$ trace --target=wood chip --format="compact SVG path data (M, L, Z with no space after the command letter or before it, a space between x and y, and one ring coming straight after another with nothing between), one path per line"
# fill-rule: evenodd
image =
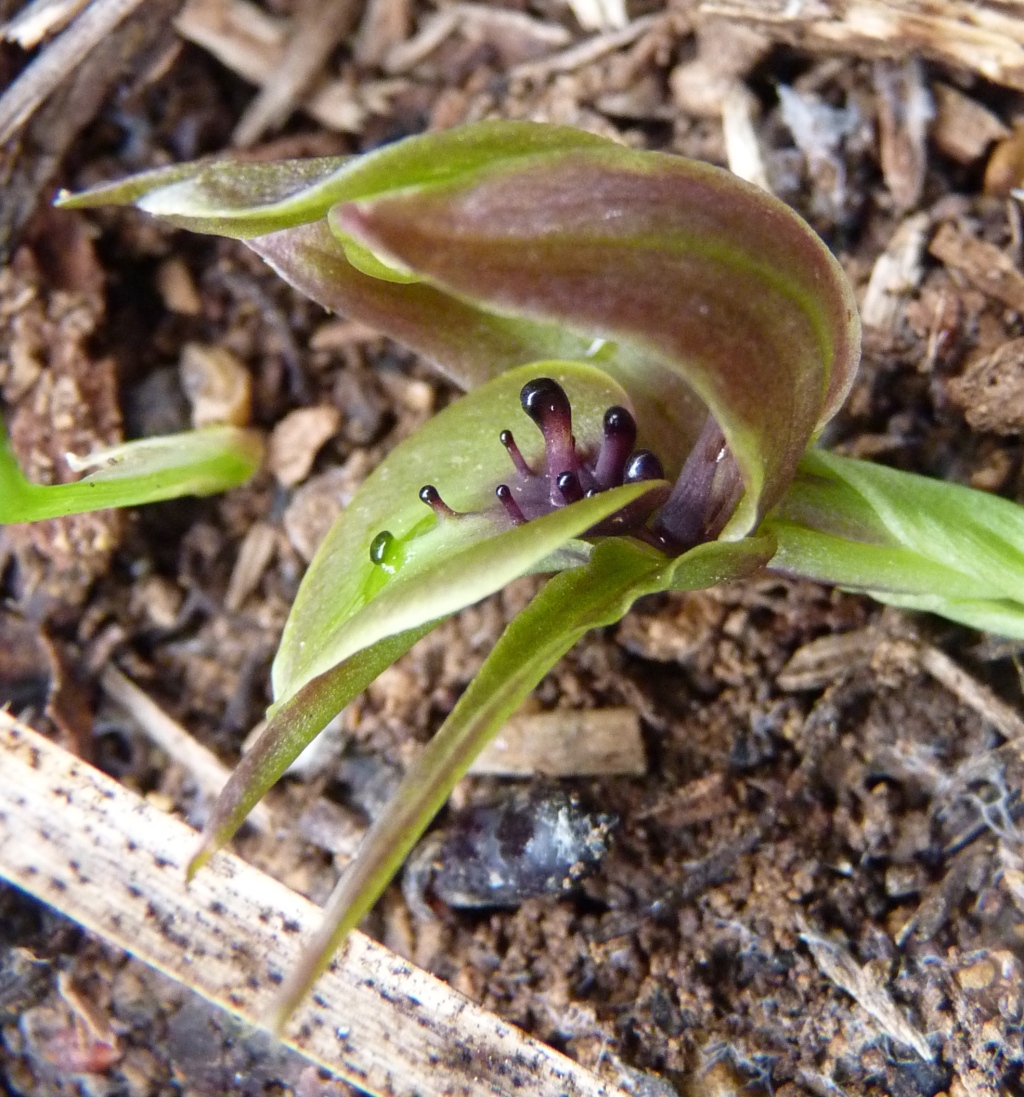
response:
M1024 276L998 247L961 231L948 222L940 227L930 246L930 252L948 267L960 273L977 288L1018 312L1024 312Z
M268 16L262 9L246 0L190 0L175 22L176 29L186 39L206 50L232 71L251 83L262 86L283 62L288 38L288 22ZM375 112L383 112L390 97L405 87L405 83L391 80L363 81L357 86L348 80L325 80L300 105L304 111L327 128L340 132L356 133L361 131L368 115Z
M986 168L983 187L985 194L997 197L1007 197L1024 184L1024 123L1017 123L1010 135L999 142L993 150Z
M309 349L317 351L335 351L342 350L350 346L356 346L381 340L381 335L378 330L354 320L342 319L331 319L323 323L316 328L309 340Z
M332 405L321 405L314 407L297 409L281 419L272 431L268 446L267 465L280 484L286 487L293 487L305 480L320 449L339 429L341 418L339 410Z
M1007 4L999 0L934 0L926 5L917 0L817 0L813 4L786 0L703 0L698 9L704 17L714 16L759 29L788 44L827 53L845 52L863 56L904 58L917 55L975 73L996 83L1024 90L1024 16L1018 4Z
M192 426L196 428L224 424L243 427L248 425L251 415L252 398L251 391L252 381L250 373L234 355L223 347L191 343L184 346L179 364L179 373L182 387L191 405Z
M907 210L915 206L921 197L927 165L926 139L928 128L934 113L934 106L924 78L923 68L918 58L910 58L898 64L887 60L878 60L873 67L874 84L878 100L878 121L880 160L884 181L898 209Z
M266 522L255 522L246 533L239 550L225 597L225 608L230 612L238 612L246 600L256 589L275 552L278 539L278 532Z
M407 40L397 44L388 51L382 62L383 70L393 75L410 72L423 62L453 34L459 32L469 39L480 40L500 46L504 39L508 55L528 56L566 45L573 40L570 32L561 25L536 19L524 13L475 3L455 3L446 6L425 19L417 33ZM522 64L542 64L546 62L527 61Z
M131 716L140 731L188 773L202 792L211 800L217 797L227 782L230 772L209 749L197 742L186 730L159 707L148 695L113 666L107 666L100 676L100 684L105 693ZM264 833L273 833L274 823L266 804L258 804L247 820L257 829Z
M204 49L245 80L255 84L266 79L269 72L280 65L286 46L288 31L287 22L269 15L261 8L247 0L190 0L175 21L176 28L183 37Z
M1024 433L1024 339L1014 339L1004 344L992 353L970 361L961 376L947 381L946 390L952 402L962 408L966 419L975 430L992 432L1003 435L1015 435Z
M389 51L408 39L412 25L412 0L367 0L359 27L352 44L353 56L359 65L367 67L381 66Z
M929 214L921 213L907 218L901 222L889 243L874 264L861 307L861 317L865 326L887 332L894 332L902 321L907 297L917 289L923 277L923 261L931 223Z
M180 315L197 316L202 312L202 303L194 281L185 262L179 257L175 256L166 260L158 267L156 275L156 287L166 308Z
M141 5L144 0L92 0L87 9L26 68L8 87L0 99L0 145L6 143L24 124L48 97L78 66L90 52L113 32L115 28Z
M83 130L90 124L117 89L131 87L139 95L154 71L153 59L175 49L179 45L169 23L181 0L149 0L144 11L137 9L99 42L75 69L63 69L56 75L57 85L19 133L19 139L0 146L0 176L3 180L0 208L0 265L6 262L20 242L22 232L34 217L38 217L46 201L43 197L63 167L67 153ZM78 21L36 59L41 60L76 27ZM7 89L12 96L21 79ZM92 6L80 19L94 11ZM71 220L65 211L59 216Z
M827 635L811 641L796 651L776 678L779 688L788 691L818 690L869 666L880 641L880 636L876 630L869 628L841 634Z
M183 872L198 839L194 831L0 711L0 876L57 909L109 943L128 952L247 1021L258 1025L272 1004L280 977L295 965L306 934L320 921L319 908L231 854L218 853L187 888ZM399 1097L437 1097L457 1093L465 1097L515 1097L527 1088L534 1097L624 1097L622 1091L474 1004L438 980L358 932L353 932L331 967L297 1011L284 1042L314 1062L363 1089Z
M934 1055L925 1037L901 1012L886 989L878 984L868 969L860 967L845 948L834 942L806 929L800 936L808 947L818 967L827 978L853 997L857 1002L879 1025L890 1038L912 1049L924 1060L933 1061Z
M645 34L655 30L664 24L665 17L659 13L639 17L621 29L597 35L577 45L539 61L526 62L513 67L509 74L512 79L541 80L557 73L574 71L632 43Z
M324 68L332 52L347 36L354 27L360 11L360 0L306 0L299 7L296 23L283 56L276 67L264 76L262 89L243 114L232 136L233 143L240 147L249 147L268 131L281 125L299 104L304 94Z
M494 7L479 3L459 2L451 5L450 10L459 17L459 27L465 32L488 35L514 34L528 40L541 47L554 48L568 45L572 40L572 35L563 25L537 19L523 12Z
M745 26L720 20L706 19L697 28L697 57L678 66L670 73L670 89L676 106L685 113L699 117L716 118L722 113L726 100L738 82L742 81L771 48L771 41L768 35Z
M0 29L0 36L26 50L32 49L48 37L63 30L87 5L90 0L31 0Z
M589 31L603 31L619 29L628 23L628 17L624 0L566 0L581 27Z
M577 711L570 710L514 715L502 728L498 734L472 764L469 772L476 775L529 776L537 774L555 777L614 775L640 776L647 772L647 764L638 716L632 708L618 707L605 709Z
M722 106L722 120L728 166L735 175L768 191L771 189L753 122L754 103L752 94L740 83L736 83L724 99Z
M962 164L972 164L982 157L990 145L1009 136L1010 130L993 112L952 85L936 81L931 88L936 110L930 133L933 144L940 152Z
M384 70L393 75L410 71L437 49L458 27L458 18L454 10L447 8L433 14L424 21L416 34L406 41L398 44L389 51L384 60L383 65Z

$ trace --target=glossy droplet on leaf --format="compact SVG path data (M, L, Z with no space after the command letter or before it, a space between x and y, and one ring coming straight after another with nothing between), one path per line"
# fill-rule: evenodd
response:
M393 573L401 563L401 550L396 538L389 531L385 530L377 535L370 544L369 555L371 562L375 565Z

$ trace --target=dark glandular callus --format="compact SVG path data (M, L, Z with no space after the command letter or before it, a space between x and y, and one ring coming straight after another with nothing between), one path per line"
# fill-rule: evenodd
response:
M571 403L562 387L551 378L539 377L522 387L521 406L543 435L544 459L536 469L528 465L510 429L498 434L512 464L506 481L497 485L498 516L515 526L619 485L664 478L663 466L657 456L647 449L634 450L638 426L629 410L615 405L605 413L601 444L594 453L579 452L573 432ZM652 492L612 515L588 532L588 536L635 536L674 556L718 535L735 508L743 485L717 422L710 416L671 493ZM444 502L435 487L427 484L419 494L441 522L462 517Z

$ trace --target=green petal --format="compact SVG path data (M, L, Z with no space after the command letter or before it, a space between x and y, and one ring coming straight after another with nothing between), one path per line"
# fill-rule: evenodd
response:
M526 460L539 464L542 451L540 434L519 408L521 386L539 376L551 376L563 386L573 405L575 434L582 450L599 440L604 411L612 404L629 403L625 393L602 371L575 363L544 362L513 370L451 405L394 450L361 487L329 533L306 574L288 620L273 671L275 696L279 705L309 681L378 639L448 615L490 594L526 572L602 518L660 483L656 482L615 489L499 534L492 520L474 516L438 523L418 497L423 484L434 483L444 500L457 511L495 510L494 488L512 473L509 458L497 435L507 426L514 429ZM370 546L385 529L394 537L395 573L370 560Z
M549 359L606 361L610 348L595 348L593 338L577 335L553 324L499 316L421 282L400 284L392 267L388 279L368 276L370 264L361 258L359 268L351 263L356 254L336 239L323 220L248 240L247 244L291 285L329 310L359 320L383 332L431 360L445 376L464 389L473 389L507 370L529 362Z

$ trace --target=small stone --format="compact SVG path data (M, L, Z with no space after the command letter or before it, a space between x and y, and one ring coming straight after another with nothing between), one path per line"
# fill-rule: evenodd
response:
M268 452L268 466L275 477L282 486L293 487L305 480L321 447L336 433L340 425L340 413L337 408L329 405L298 409L290 413L279 422L271 434Z
M979 991L987 989L996 979L997 973L995 965L989 959L983 959L957 972L956 977L961 988L966 991Z
M191 343L184 347L179 365L182 387L192 407L192 423L195 428L225 424L241 427L248 426L251 414L251 377L248 371L232 353L220 347Z
M156 274L156 285L165 306L169 311L182 315L195 316L201 312L201 299L187 266L181 258L173 257L160 264Z
M342 466L330 469L312 478L296 491L283 515L282 524L292 546L307 563L311 560L336 519L370 471L371 462L364 450L357 450Z

